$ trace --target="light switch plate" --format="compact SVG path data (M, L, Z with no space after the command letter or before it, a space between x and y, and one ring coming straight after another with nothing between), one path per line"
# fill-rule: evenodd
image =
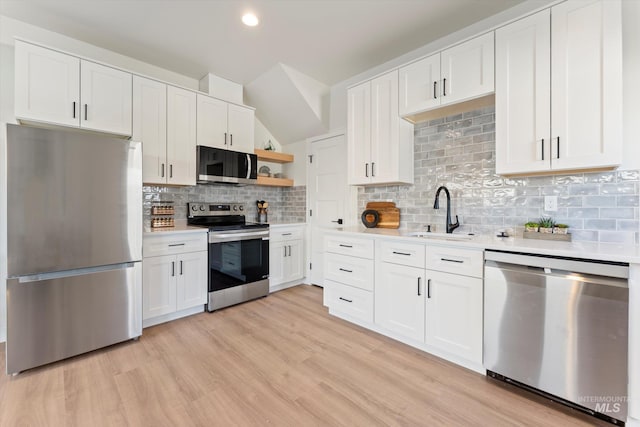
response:
M558 207L557 196L545 196L544 199L544 211L554 212L558 210Z

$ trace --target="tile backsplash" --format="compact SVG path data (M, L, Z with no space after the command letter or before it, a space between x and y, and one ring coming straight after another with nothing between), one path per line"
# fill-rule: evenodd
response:
M269 222L290 223L306 222L306 186L285 187L281 188L252 185L242 186L220 185L199 185L190 187L143 186L144 206L144 223L147 227L150 222L151 203L155 201L175 201L175 218L184 220L187 216L187 202L215 202L228 203L237 202L245 204L247 221L256 223L257 217L256 200L264 200L269 202L268 215Z
M360 187L358 191L358 208L361 213L368 201L393 200L401 211L401 229L420 230L430 223L438 231L444 231L446 207L446 196L441 192L440 210L433 209L436 188L445 184L452 194L452 216L458 215L461 223L460 232L489 233L510 229L518 233L522 231L524 222L537 219L544 214L550 214L557 222L569 224L574 241L585 241L638 243L639 219L639 189L640 171L632 170L589 173L571 173L562 175L512 178L495 175L495 109L491 106L414 125L414 152L415 184L400 186ZM543 202L546 195L555 195L558 199L558 212L544 212Z

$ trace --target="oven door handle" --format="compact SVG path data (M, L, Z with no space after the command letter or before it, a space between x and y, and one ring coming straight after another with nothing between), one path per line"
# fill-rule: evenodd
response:
M269 240L269 231L265 231L263 232L234 233L221 233L209 234L209 243L220 243L237 241L248 240L254 240L258 239L265 240Z

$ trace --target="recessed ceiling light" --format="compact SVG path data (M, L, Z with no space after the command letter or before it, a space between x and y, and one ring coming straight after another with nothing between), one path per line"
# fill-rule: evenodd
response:
M242 22L246 25L252 27L257 26L259 22L258 18L252 13L248 13L242 16Z

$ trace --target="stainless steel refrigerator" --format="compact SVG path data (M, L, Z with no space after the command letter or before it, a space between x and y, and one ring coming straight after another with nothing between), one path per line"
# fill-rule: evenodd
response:
M140 143L81 131L46 129L8 124L7 129L7 323L6 366L8 375L14 373L140 336L142 332L142 149Z

